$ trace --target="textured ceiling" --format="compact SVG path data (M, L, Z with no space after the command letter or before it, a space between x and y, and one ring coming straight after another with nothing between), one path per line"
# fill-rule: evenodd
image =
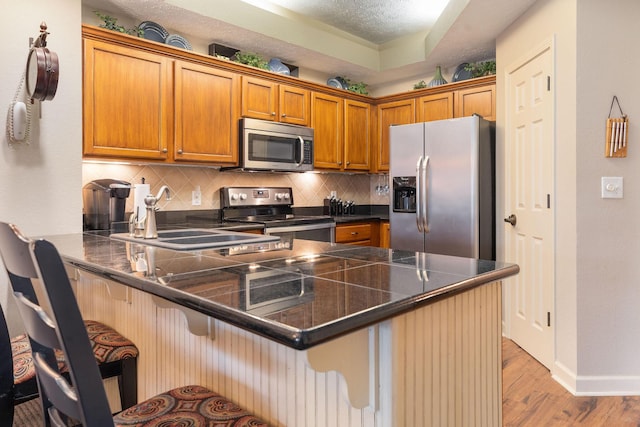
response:
M398 81L428 79L437 65L453 70L460 63L495 58L495 38L536 0L450 0L438 18L421 14L434 2L443 0L178 0L81 0L89 8L128 17L137 23L147 20L157 22L165 27L186 37L217 43L259 53L265 58L278 57L285 62L328 76L347 76L353 81L366 81L371 89Z
M430 29L448 2L448 0L265 0L261 3L269 3L274 4L304 16L311 17L339 29L376 44L383 44L403 36ZM255 1L256 6L261 2Z

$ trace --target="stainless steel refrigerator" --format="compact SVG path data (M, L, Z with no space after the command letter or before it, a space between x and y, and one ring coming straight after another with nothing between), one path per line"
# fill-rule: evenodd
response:
M495 124L476 116L390 127L390 186L393 190L390 206L390 218L391 248L483 259L495 259Z

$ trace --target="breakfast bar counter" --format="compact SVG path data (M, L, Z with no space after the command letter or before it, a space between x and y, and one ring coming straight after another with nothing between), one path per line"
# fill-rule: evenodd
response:
M76 285L76 293L84 316L111 324L139 346L139 399L186 381L211 386L275 425L308 426L350 425L375 426L430 425L497 425L501 424L500 355L501 317L501 279L518 273L518 266L499 262L302 240L283 241L194 251L177 251L113 239L99 232L45 237L57 246Z

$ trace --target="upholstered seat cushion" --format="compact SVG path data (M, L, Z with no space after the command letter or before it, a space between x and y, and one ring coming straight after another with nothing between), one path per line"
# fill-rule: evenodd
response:
M174 389L156 396L125 410L114 417L116 426L148 427L153 426L184 426L231 427L268 426L265 422L259 419L226 398L201 386L191 385Z
M97 321L87 320L85 324L96 360L100 364L116 361L128 358L136 358L138 355L138 349L132 342L117 332L112 328ZM35 368L33 361L30 345L27 336L23 334L15 337L11 339L11 345L13 357L14 377L14 384L20 384L25 382L35 377ZM67 370L61 350L56 350L56 355L61 372L66 372Z

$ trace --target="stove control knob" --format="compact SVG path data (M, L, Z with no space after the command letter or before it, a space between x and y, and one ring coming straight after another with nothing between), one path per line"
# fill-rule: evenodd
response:
M275 196L275 200L277 200L278 201L283 199L283 193L276 193Z
M285 200L291 199L290 198L290 194L288 193L284 193L283 196Z
M246 193L240 193L240 200L246 200L247 198L248 197Z
M239 196L237 193L233 193L232 195L231 193L231 199L234 200L238 200Z

